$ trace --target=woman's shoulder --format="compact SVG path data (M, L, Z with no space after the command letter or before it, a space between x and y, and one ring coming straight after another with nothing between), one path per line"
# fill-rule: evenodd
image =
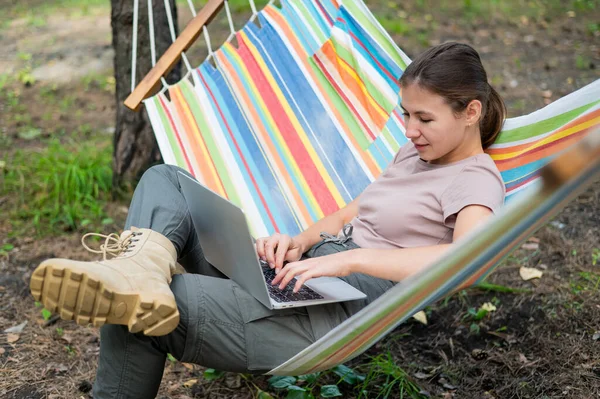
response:
M484 193L503 202L505 195L505 185L500 172L497 166L493 160L489 155L484 153L476 156L469 160L456 176L451 186L456 190L463 191L465 194Z
M412 143L413 142L408 141L408 142L402 145L399 149L394 157L393 162L391 163L395 164L399 163L408 159L411 158L418 156L418 153L415 147Z

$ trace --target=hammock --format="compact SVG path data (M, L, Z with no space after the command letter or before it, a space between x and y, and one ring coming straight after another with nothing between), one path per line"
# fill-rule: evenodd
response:
M401 145L407 142L401 113L398 80L410 60L398 47L360 0L282 0L280 8L271 2L259 13L251 0L252 18L239 32L234 29L228 3L223 0L210 0L177 39L156 65L136 88L132 75L132 93L125 104L135 110L143 100L149 115L164 161L188 170L202 183L244 209L255 237L279 232L293 235L350 202L387 166ZM507 120L495 144L488 149L506 184L508 206L485 226L456 245L450 256L417 275L404 281L292 359L270 372L274 374L295 375L326 369L358 355L393 328L425 306L461 287L471 285L483 279L499 261L599 174L598 131L579 146L574 145L600 124L600 79L534 113ZM224 4L232 35L216 52L211 47L206 25ZM203 31L210 55L198 68L192 68L183 51L191 45L182 38L197 37ZM184 80L169 86L162 78L181 55L188 70ZM150 97L150 90L163 82L159 93ZM562 150L572 150L547 166ZM542 185L539 178L544 172L548 178ZM579 168L567 167L578 161ZM135 46L132 68L135 72Z

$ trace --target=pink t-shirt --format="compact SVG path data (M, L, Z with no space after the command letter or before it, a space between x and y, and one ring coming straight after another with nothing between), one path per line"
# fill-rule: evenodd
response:
M431 164L421 159L412 143L407 143L398 152L389 166L360 196L358 215L350 222L353 226L352 238L362 248L377 248L388 249L427 246L452 242L452 237L457 213L468 205L483 205L495 212L503 205L505 194L505 187L497 167L489 155L479 154L448 165Z

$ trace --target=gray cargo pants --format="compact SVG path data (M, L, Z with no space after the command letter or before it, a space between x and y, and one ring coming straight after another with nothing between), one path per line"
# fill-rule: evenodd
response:
M180 188L177 172L183 169L167 165L160 165L151 168L144 174L134 193L125 227L151 228L169 238L176 248L179 262L188 273L174 276L171 285L180 314L180 323L174 331L165 336L153 337L129 333L124 325L106 325L101 328L100 354L93 394L95 399L138 398L155 398L161 381L167 353L182 361L227 371L263 373L283 363L390 288L395 283L363 275L351 275L345 280L367 294L367 299L327 305L279 310L269 310L209 264L204 257ZM359 247L350 240L341 243L326 239L312 248L306 256L319 256Z

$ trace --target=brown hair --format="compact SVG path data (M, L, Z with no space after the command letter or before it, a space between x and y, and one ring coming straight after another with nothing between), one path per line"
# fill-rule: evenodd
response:
M506 108L504 102L498 93L488 82L486 73L478 53L470 45L453 42L449 42L432 47L418 56L406 69L400 79L401 86L417 83L419 86L443 97L456 113L464 111L469 103L476 99L480 101L482 105L481 117L479 123L483 149L488 148L495 140L502 128L506 114Z

